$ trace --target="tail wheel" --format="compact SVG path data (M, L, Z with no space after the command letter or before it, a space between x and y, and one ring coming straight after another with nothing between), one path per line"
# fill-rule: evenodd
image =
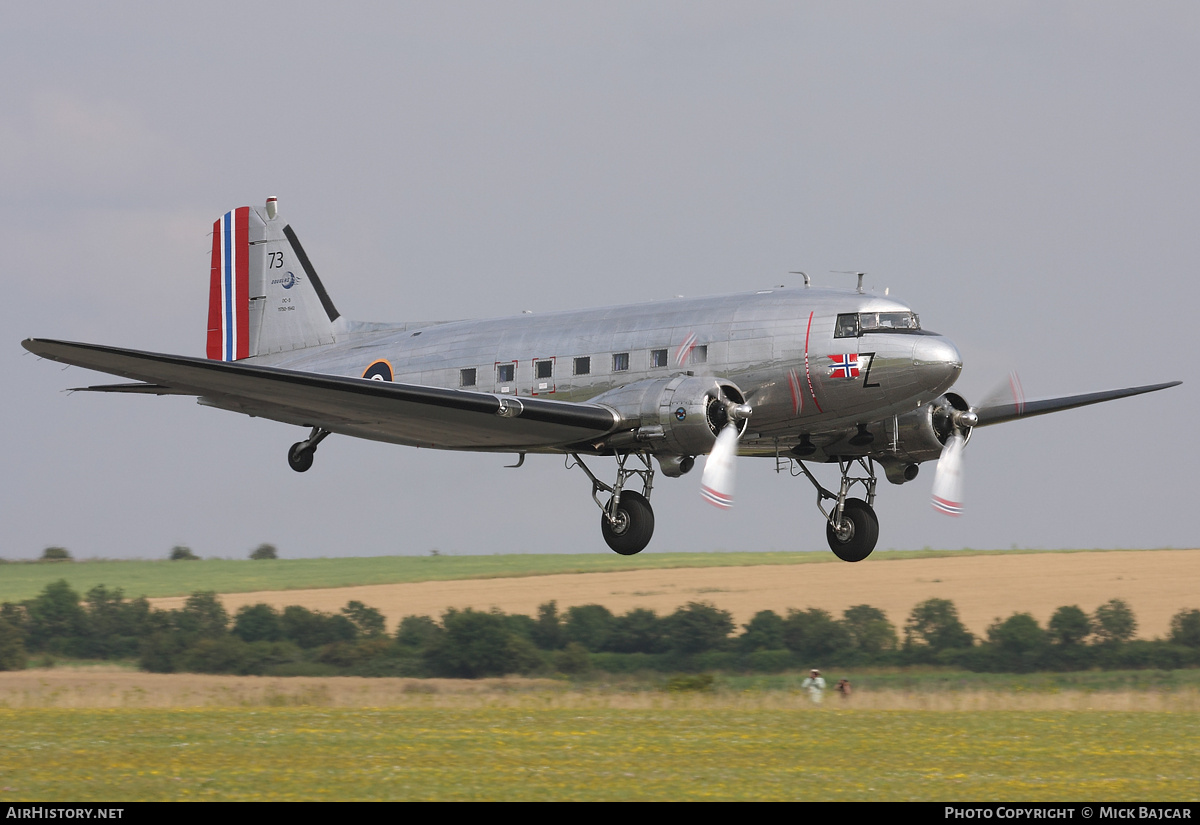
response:
M654 531L654 515L649 501L641 494L631 491L622 491L616 512L611 512L612 504L611 499L608 506L609 512L602 514L601 528L604 539L611 549L620 555L633 555L638 553L648 545ZM610 522L609 511L613 515Z
M312 466L314 458L314 449L307 448L307 442L297 442L291 446L288 452L288 462L290 467L297 472L305 472Z
M830 548L839 559L849 562L856 562L867 558L873 550L878 540L879 527L877 518L872 508L862 499L847 499L844 506L842 520L836 529L832 523L827 523L827 538Z

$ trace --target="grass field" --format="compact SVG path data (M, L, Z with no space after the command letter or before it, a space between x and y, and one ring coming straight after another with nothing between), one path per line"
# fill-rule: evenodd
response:
M123 588L127 598L185 596L197 591L236 593L391 584L638 570L813 564L843 564L830 554L821 552L771 553L740 552L736 553L649 553L626 557L613 554L522 554L475 556L398 556L262 560L207 559L200 561L93 560L55 563L9 562L0 567L0 601L16 602L36 596L50 582L65 578L80 594L97 585ZM1045 551L928 551L881 551L872 555L873 561L1037 553ZM1055 551L1060 552L1102 552L1106 551Z
M661 553L625 557L612 554L526 554L479 556L395 556L262 560L141 561L103 560L49 563L19 562L0 565L0 601L15 602L34 597L49 583L64 578L80 594L95 586L121 587L128 598L185 596L197 591L233 593L498 578L630 570L826 563L837 559L826 553Z
M750 700L660 699L655 707L588 704L560 707L536 693L501 702L477 695L445 707L426 699L386 708L287 707L152 709L118 708L0 710L0 801L66 802L152 800L658 800L1190 801L1200 785L1200 717L1197 713L1085 711L930 711L848 709L826 706L763 707Z

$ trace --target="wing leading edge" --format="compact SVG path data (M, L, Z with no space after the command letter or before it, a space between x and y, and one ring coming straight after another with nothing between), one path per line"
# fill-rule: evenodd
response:
M517 398L478 392L343 377L89 344L28 338L21 344L29 351L44 358L143 382L82 388L93 391L196 396L206 405L302 426L323 428L331 432L414 446L497 451L552 449L592 440L616 430L620 418L609 406L534 398Z
M1182 384L1179 380L1158 384L1096 392L1071 396L1039 400L985 404L973 409L978 419L976 426L987 426L1029 417L1100 403L1126 397L1157 391Z

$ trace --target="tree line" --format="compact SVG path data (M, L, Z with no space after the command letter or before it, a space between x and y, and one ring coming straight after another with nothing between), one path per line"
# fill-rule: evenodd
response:
M776 672L814 667L940 664L976 671L1016 672L1146 668L1169 669L1200 666L1200 610L1181 610L1172 619L1167 639L1136 640L1137 620L1123 600L1112 599L1089 614L1077 606L1058 607L1044 628L1030 613L1018 613L992 624L980 639L965 629L951 600L933 598L916 605L900 629L880 609L864 604L846 609L840 618L819 608L759 612L738 629L730 613L705 602L691 602L666 615L638 607L618 616L602 605L580 605L560 611L555 601L540 605L535 616L450 608L439 618L407 615L390 634L381 611L353 600L335 614L294 606L247 605L230 616L214 592L196 592L177 610L154 609L145 598L126 599L122 591L97 585L81 597L64 579L50 584L34 599L0 605L0 670L22 669L38 657L135 660L147 671L282 675L376 675L472 678L510 674L658 671L663 672L739 671Z

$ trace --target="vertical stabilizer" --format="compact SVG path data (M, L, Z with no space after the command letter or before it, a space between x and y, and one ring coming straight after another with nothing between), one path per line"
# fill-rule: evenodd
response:
M229 211L214 223L211 260L207 358L229 361L334 342L334 322L339 316L293 230L277 218L274 197L262 212L245 206Z

